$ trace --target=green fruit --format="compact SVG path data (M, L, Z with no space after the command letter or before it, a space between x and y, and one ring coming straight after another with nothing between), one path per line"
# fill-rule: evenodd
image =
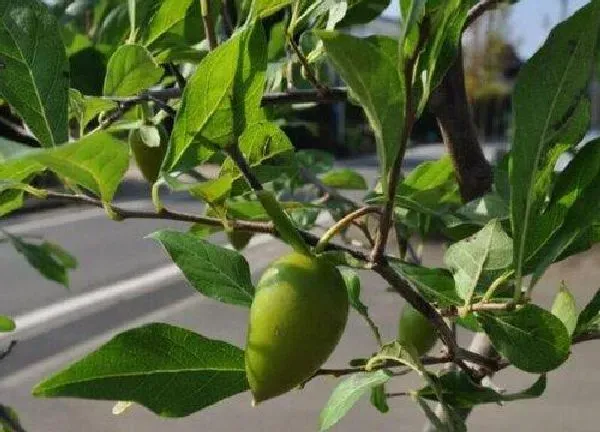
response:
M398 337L398 341L404 345L412 345L416 350L420 356L425 354L432 349L436 342L438 337L435 328L427 318L407 303L402 310L399 320Z
M168 142L167 134L162 126L157 126L160 137L160 142L159 146L151 147L145 142L139 129L130 131L129 140L130 146L137 165L145 179L152 184L157 180L163 160L167 150Z
M246 371L255 404L287 392L308 380L330 356L342 336L348 316L348 300L346 287L338 270L326 260L296 253L292 253L277 260L268 267L259 281L251 308L245 356Z

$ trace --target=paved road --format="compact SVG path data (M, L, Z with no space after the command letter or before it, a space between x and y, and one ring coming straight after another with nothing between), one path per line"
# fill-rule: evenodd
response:
M183 326L214 338L224 339L243 346L248 311L202 298L189 288L158 247L143 236L163 227L184 228L182 224L159 221L111 222L99 210L58 209L39 215L30 215L3 222L1 226L18 234L41 235L63 245L78 256L81 266L72 275L70 292L43 280L8 247L0 244L0 306L2 312L20 317L25 329L16 335L21 342L9 357L0 363L0 401L18 410L28 431L56 432L161 431L167 427L174 431L230 431L243 429L249 431L314 431L319 412L336 382L330 378L315 379L303 391L284 396L257 408L250 408L250 395L244 394L182 420L163 420L137 406L119 417L111 414L112 403L71 400L34 400L29 394L31 387L43 377L94 349L117 332L143 323L161 321ZM550 375L548 392L543 399L501 408L493 406L478 409L470 420L471 430L503 431L513 429L556 431L597 431L596 412L600 399L597 395L600 378L597 368L600 358L598 345L588 344L576 348L566 367ZM590 297L600 282L599 249L555 266L540 284L538 299L547 305L562 278L576 293L580 304ZM360 403L335 430L354 431L419 431L423 422L422 416L410 399L393 400L391 412L384 416L378 414L365 402ZM366 273L361 276L368 305L382 328L385 338L393 338L401 299L386 291L383 282L375 276ZM367 327L353 314L346 334L330 362L331 367L343 367L349 358L368 355L376 349ZM259 238L245 253L256 276L271 260L288 249L280 243ZM533 376L507 370L496 382L515 390L532 382ZM426 252L428 265L440 264L442 250L438 245L429 245ZM405 391L418 385L418 380L407 378L394 383L390 391ZM172 204L190 212L199 207L192 202L175 199ZM373 178L373 163L364 162L354 165L369 177ZM136 200L125 204L135 207L149 205ZM223 236L217 236L214 241L223 242Z

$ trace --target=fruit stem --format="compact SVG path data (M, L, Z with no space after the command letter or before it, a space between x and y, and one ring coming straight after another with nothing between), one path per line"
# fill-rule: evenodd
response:
M365 206L348 214L331 227L324 233L315 247L315 253L320 253L324 251L328 244L333 238L357 219L365 215L374 213L381 214L380 208L375 206Z

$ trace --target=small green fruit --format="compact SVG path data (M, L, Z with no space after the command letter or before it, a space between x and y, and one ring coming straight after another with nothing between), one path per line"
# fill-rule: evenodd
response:
M245 356L245 363L248 380L256 403L272 398L287 392L308 380L330 356L342 336L348 316L348 300L346 287L338 270L329 262L323 259L292 253L281 258L270 265L260 279L251 308Z
M137 165L145 179L152 184L157 180L163 160L167 150L168 142L168 138L165 129L161 126L157 126L160 136L160 145L156 147L149 147L143 139L139 129L130 131L129 140L130 146Z
M402 310L399 320L398 336L398 340L401 344L408 345L412 345L416 350L420 356L425 354L433 348L438 338L436 330L429 320L418 311L407 303Z

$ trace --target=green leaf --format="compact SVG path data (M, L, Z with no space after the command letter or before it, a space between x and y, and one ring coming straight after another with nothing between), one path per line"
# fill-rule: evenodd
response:
M176 119L167 156L162 168L164 172L171 172L179 168L187 168L195 166L207 156L199 157L199 151L217 147L222 148L233 143L248 126L263 120L263 113L260 107L262 96L266 66L266 53L267 43L261 24L254 24L239 32L205 57L192 77L187 83Z
M416 290L420 292L428 302L436 303L442 307L461 305L463 302L456 292L455 283L450 272L444 269L434 268L430 268L408 263L398 260L390 260L389 263L392 268L406 280L410 282Z
M37 397L71 397L100 400L121 400L139 403L157 414L167 417L179 417L186 416L248 389L244 365L244 354L241 349L222 341L212 340L184 329L165 324L154 323L130 330L118 335L94 352L60 372L37 385L32 392Z
M561 365L568 357L570 346L570 338L567 330L561 321L549 312L533 304L527 304L522 308L515 311L494 314L485 312L478 313L478 318L486 333L490 338L495 349L508 359L516 368L533 373L543 373L554 369Z
M391 374L384 370L379 370L375 372L362 372L352 375L340 382L333 392L325 406L321 412L320 419L319 430L324 431L328 430L341 420L358 400L371 389L379 385L386 383L390 378Z
M361 288L360 283L360 279L355 271L345 268L341 268L340 272L345 282L347 288L349 300L351 305L360 315L368 317L368 308L360 299Z
M68 270L73 269L77 266L76 260L66 251L57 245L46 242L40 245L27 242L18 237L7 232L3 231L17 251L24 256L31 266L35 268L41 275L68 288L69 280Z
M537 222L540 208L545 204L546 196L535 190L536 181L539 172L546 164L546 159L559 139L564 126L576 110L585 93L590 79L596 51L597 37L589 35L597 35L600 28L600 2L590 2L566 21L558 25L551 33L545 44L528 62L521 71L514 91L514 107L515 129L510 174L511 188L511 215L515 253L514 263L516 270L517 281L520 281L526 260L527 245L531 238L530 230Z
M16 327L14 321L10 318L6 316L2 315L0 315L0 333L5 332L9 332L13 331Z
M398 341L394 341L383 346L378 353L371 358L365 367L366 371L386 363L388 361L392 361L406 366L412 369L426 379L428 379L428 375L421 361L417 351L413 346L406 346Z
M40 1L32 0L0 0L0 82L0 97L8 102L24 120L38 140L46 147L52 147L68 140L68 109L69 67L57 20Z
M400 26L400 38L399 38L401 54L403 58L411 58L418 54L416 52L418 40L420 39L420 24L425 15L427 0L400 0L400 10L402 18Z
M103 94L109 96L130 96L135 95L153 86L160 79L163 74L163 70L156 63L147 49L139 45L128 44L122 46L116 50L109 60L107 68L107 72L104 84Z
M554 299L551 312L562 321L570 336L572 336L577 324L578 314L575 299L564 283L563 283Z
M422 51L418 57L415 67L416 71L413 93L418 117L422 113L430 97L431 93L441 82L445 74L451 65L455 61L468 12L473 2L461 0L443 0L438 7L431 6L432 2L428 2L426 9L434 9L427 11L428 23L428 35Z
M15 410L7 406L0 404L0 428L1 432L21 432L24 430L21 424L18 416Z
M304 168L315 174L325 173L332 169L334 164L334 156L321 150L311 149L300 150L295 153L297 162Z
M462 371L450 371L435 379L442 390L443 397L446 403L457 408L472 408L477 405L489 403L499 403L519 400L539 398L545 390L547 381L546 376L542 375L538 378L532 386L520 392L511 394L500 393L490 388L476 384ZM426 386L417 392L417 396L430 400L437 401L438 397L434 389L430 386Z
M261 122L249 126L242 134L239 138L238 146L244 156L250 167L256 167L273 158L281 154L293 151L293 145L287 136L276 124L268 122ZM220 175L230 175L235 179L241 178L242 174L236 164L231 158L227 158L224 162L221 168Z
M345 282L348 294L350 304L355 310L366 322L373 333L378 344L381 344L381 335L379 329L369 314L368 308L360 299L361 290L360 279L357 273L351 269L342 267L339 270Z
M598 289L595 294L591 300L581 312L579 315L574 333L574 336L584 333L590 329L590 327L597 323L600 316L600 289Z
M189 8L195 2L192 0L163 0L148 24L148 28L143 39L146 46L149 46L163 35L185 20Z
M389 412L389 406L387 402L386 392L385 389L385 385L381 384L372 388L370 398L371 405L375 407L379 412L384 413Z
M327 186L342 189L367 190L367 183L363 176L351 169L347 168L342 168L340 169L332 170L321 177L321 181Z
M526 270L533 268L534 273L531 284L535 284L549 265L559 258L576 239L594 224L600 211L600 145L600 140L594 140L584 146L557 179L550 202L545 213L536 219L536 226L530 230L533 235L532 242L537 246L528 257ZM528 245L527 250L532 247Z
M69 93L69 105L70 117L75 118L79 124L81 135L85 130L85 129L90 122L103 112L109 111L117 108L117 104L114 101L97 97L89 96L85 96L75 89L71 89Z
M251 15L255 18L263 18L273 14L279 10L287 6L292 3L292 0L254 0L251 12Z
M471 201L460 208L453 214L449 214L443 218L446 227L453 228L461 225L470 224L480 226L484 226L494 219L504 221L510 219L510 211L507 203L501 196L496 193L491 193Z
M368 23L378 17L390 4L392 0L348 0L347 12L342 20L338 25L338 27L349 26Z
M475 293L484 290L497 278L507 270L512 263L512 242L497 220L493 220L473 236L452 245L448 248L444 256L444 262L453 274L456 285L456 290L460 297L464 299L466 304L470 303Z
M16 160L9 159L5 162L0 162L0 178L3 182L15 184L29 181L34 175L44 170L44 168L41 164L26 158L21 160L16 156L24 156L27 152L19 150L19 154L15 153ZM24 194L23 190L12 189L8 190L0 191L0 217L22 207ZM4 143L0 140L0 146Z
M405 88L402 74L399 70L398 46L397 41L391 38L380 36L375 36L363 39L337 32L317 32L324 44L326 51L342 78L348 85L353 95L363 107L375 135L382 177L386 178L400 149L403 119L405 112ZM358 57L355 53L362 53Z
M190 189L190 194L195 197L201 199L212 206L215 205L224 205L226 199L229 197L233 182L233 178L229 175L220 175L218 178L212 179L198 184Z
M210 243L192 234L163 229L148 236L161 244L176 265L180 268L191 285L198 291L208 297L225 303L250 307L254 294L254 288L251 281L250 270L248 264L242 255L236 252Z
M58 174L84 187L98 196L105 202L111 201L129 165L129 156L127 146L110 133L100 131L86 136L78 141L67 144L55 149L45 151L32 155L30 159L39 163Z

